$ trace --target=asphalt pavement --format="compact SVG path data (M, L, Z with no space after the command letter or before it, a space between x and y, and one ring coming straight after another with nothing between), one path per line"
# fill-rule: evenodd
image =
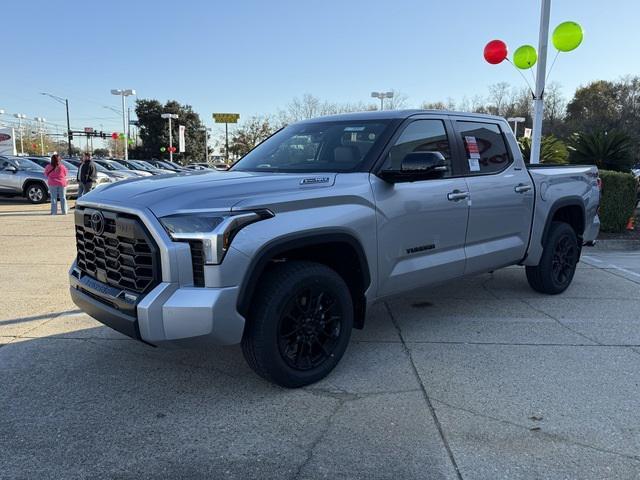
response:
M68 296L66 274L74 255L72 215L49 217L47 207L3 200L0 209L0 479L188 479L616 479L640 479L640 252L612 252L587 249L572 286L561 296L543 296L529 289L522 268L513 267L460 281L377 305L369 314L364 331L355 331L344 359L328 378L310 387L290 391L270 385L254 375L246 365L238 346L203 350L161 350L135 342L103 326L77 310Z

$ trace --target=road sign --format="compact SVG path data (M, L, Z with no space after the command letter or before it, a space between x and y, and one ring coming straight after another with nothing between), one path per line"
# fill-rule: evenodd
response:
M215 123L237 123L238 119L239 119L240 115L236 113L213 113L213 116Z
M91 127L85 127L84 130L85 133L93 133L94 131L95 130Z

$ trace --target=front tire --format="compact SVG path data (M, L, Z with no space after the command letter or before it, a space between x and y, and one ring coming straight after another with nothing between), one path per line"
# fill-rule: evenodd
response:
M35 204L44 203L47 199L47 189L42 184L38 183L31 183L26 187L25 192L25 196L30 203Z
M536 267L526 266L526 275L530 286L535 290L541 293L552 294L559 294L566 290L572 281L580 255L580 249L576 233L570 225L562 222L552 222L540 262Z
M248 324L242 342L243 354L250 367L260 376L283 387L294 388L311 384L325 377L337 364L342 357L348 344L353 326L353 303L346 283L335 271L324 265L305 261L291 261L278 264L265 274L257 288Z

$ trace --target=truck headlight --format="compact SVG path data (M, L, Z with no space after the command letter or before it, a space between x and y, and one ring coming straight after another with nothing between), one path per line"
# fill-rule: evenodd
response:
M160 222L174 241L201 242L204 255L205 264L216 265L221 263L235 235L244 227L252 223L269 218L273 218L274 214L268 210L257 210L253 211L223 212L202 212L177 214L159 218Z

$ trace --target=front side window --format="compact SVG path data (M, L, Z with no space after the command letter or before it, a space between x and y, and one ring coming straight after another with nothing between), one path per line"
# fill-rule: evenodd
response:
M452 176L452 160L450 144L443 121L434 119L426 119L424 120L417 120L409 124L401 134L390 151L383 167L383 170L401 170L401 165L402 161L407 154L415 152L440 152L444 157L446 162L447 170L441 177L448 177Z
M232 170L241 171L290 172L349 172L358 171L365 162L367 155L375 144L379 141L389 125L388 120L376 120L374 121L343 121L294 124L278 132L251 151L231 168Z
M510 164L511 160L504 138L500 129L499 125L491 123L462 121L457 121L458 130L465 148L466 161L468 165L468 170L471 175L496 173L502 171Z

